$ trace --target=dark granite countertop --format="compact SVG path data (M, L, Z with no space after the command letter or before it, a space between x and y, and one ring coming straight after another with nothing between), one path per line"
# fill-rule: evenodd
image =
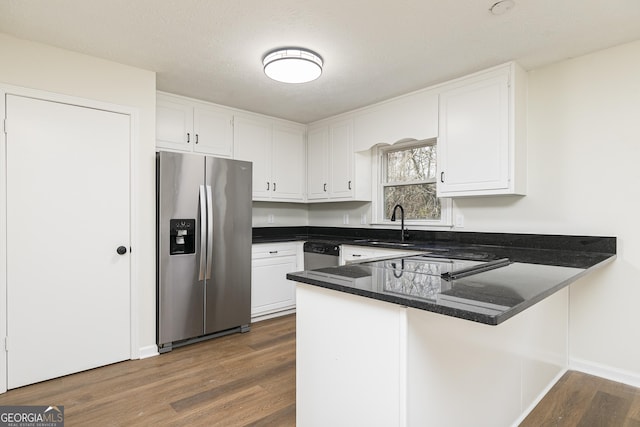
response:
M391 238L397 230L383 230L307 227L306 239L302 227L297 227L296 240L322 240L340 244L350 244L422 251L422 255L417 255L288 274L287 279L383 301L492 325L497 325L556 292L593 270L613 261L616 255L616 237L542 235L532 234L448 232L416 232L409 245L400 245ZM480 265L502 258L509 258L509 265L453 280L446 280L441 277L442 273Z

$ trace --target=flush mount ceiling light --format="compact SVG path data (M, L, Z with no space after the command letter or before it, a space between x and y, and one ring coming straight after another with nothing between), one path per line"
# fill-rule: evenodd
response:
M494 15L501 15L507 12L512 9L515 5L515 2L512 0L502 0L493 4L489 9L490 13Z
M264 71L267 76L274 80L286 83L303 83L315 80L321 75L322 71L323 61L321 57L311 50L300 48L285 48L275 50L267 53L263 59Z

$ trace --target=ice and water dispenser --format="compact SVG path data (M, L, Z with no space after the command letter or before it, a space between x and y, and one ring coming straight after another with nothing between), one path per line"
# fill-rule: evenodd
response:
M170 255L189 254L195 253L196 227L196 219L170 219Z

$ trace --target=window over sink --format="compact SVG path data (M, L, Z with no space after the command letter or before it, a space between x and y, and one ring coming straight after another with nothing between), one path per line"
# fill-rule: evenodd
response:
M395 205L400 204L404 208L405 222L413 225L432 226L451 225L451 203L450 199L438 198L436 190L437 159L436 148L437 140L433 139L397 143L391 146L383 146L378 148L378 166L379 182L376 200L377 223L389 223Z

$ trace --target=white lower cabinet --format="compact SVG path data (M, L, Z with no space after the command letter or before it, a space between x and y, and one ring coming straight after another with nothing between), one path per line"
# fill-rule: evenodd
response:
M252 248L252 279L251 312L252 322L290 313L295 309L295 283L286 279L286 273L303 270L302 242L288 242L284 243L276 243L254 244Z
M344 265L348 263L355 263L383 257L408 256L419 252L415 251L400 249L377 248L368 246L346 245L342 245L340 253L340 265Z

